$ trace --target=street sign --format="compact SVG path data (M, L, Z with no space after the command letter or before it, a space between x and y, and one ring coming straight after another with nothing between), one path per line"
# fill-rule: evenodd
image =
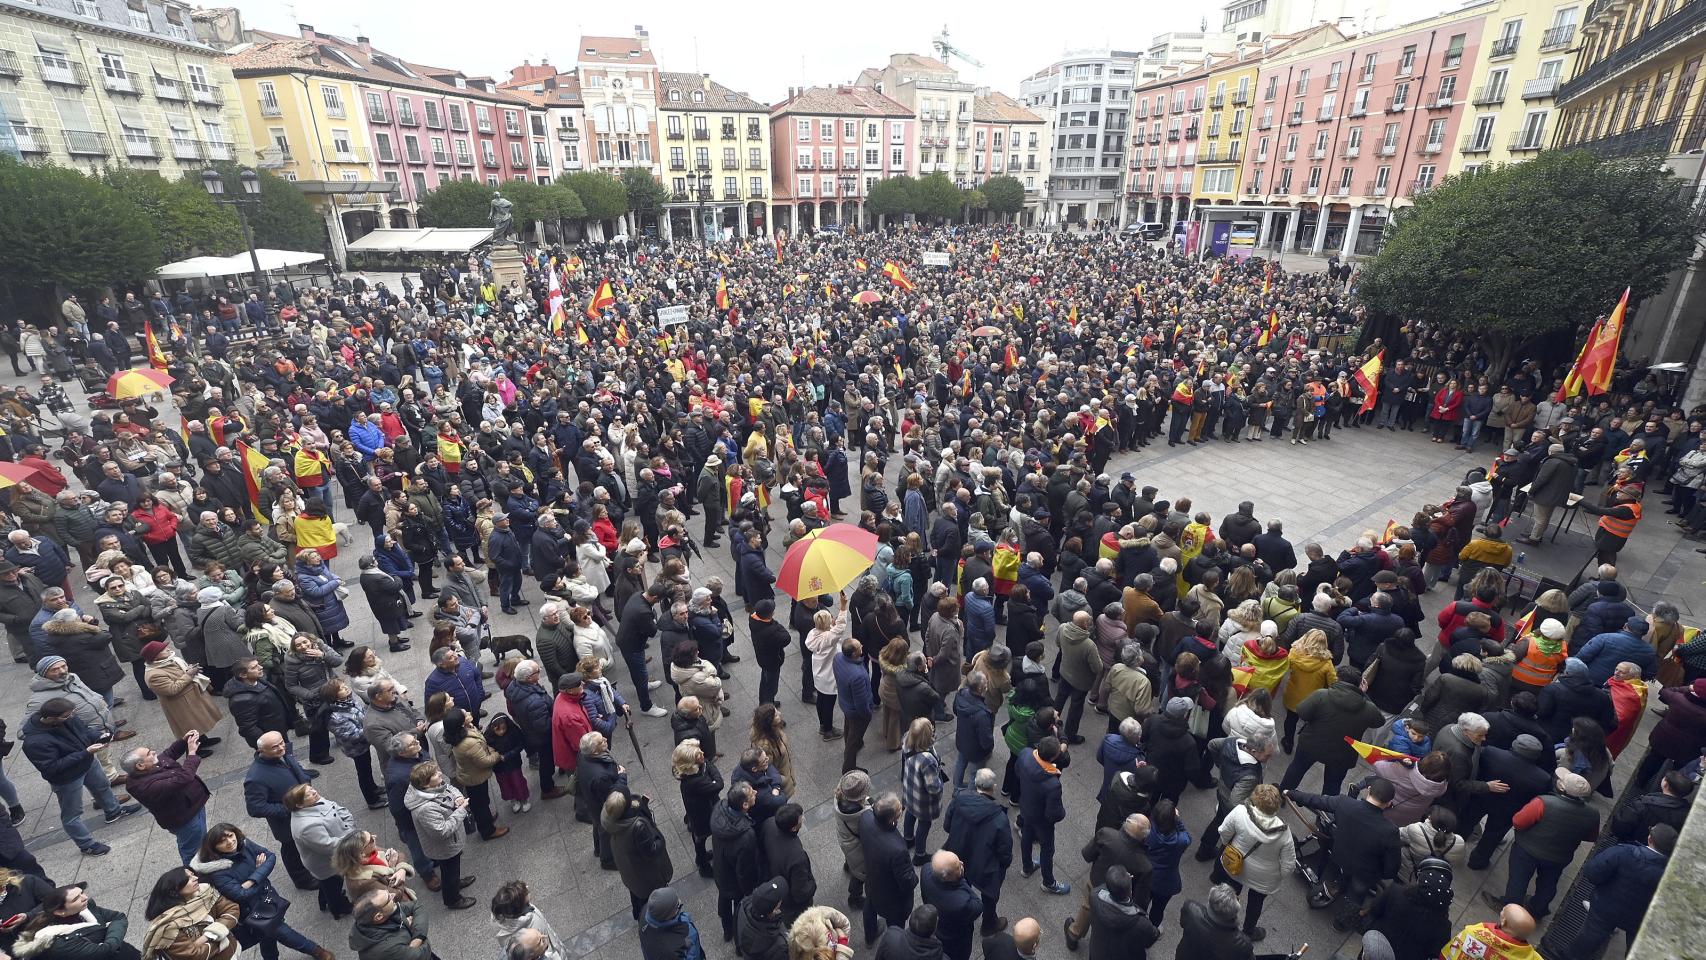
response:
M657 315L660 328L687 322L689 308L685 305L677 305L659 308Z

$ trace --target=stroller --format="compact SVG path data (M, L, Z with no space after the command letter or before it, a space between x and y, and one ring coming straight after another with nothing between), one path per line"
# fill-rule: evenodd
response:
M1306 811L1288 798L1287 802L1300 822L1313 825L1306 836L1295 840L1297 867L1296 874L1307 888L1307 901L1310 909L1323 909L1332 905L1337 899L1343 887L1342 877L1339 869L1332 859L1333 839L1335 819L1332 813L1321 811Z

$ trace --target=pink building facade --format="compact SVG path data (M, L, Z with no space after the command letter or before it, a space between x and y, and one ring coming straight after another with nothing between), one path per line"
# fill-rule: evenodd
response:
M1261 233L1257 245L1315 252L1370 253L1377 249L1381 232L1394 207L1408 204L1444 177L1471 98L1469 87L1482 45L1487 5L1474 10L1446 15L1307 53L1262 63L1254 91L1253 124L1245 150L1238 203L1260 208Z
M791 232L810 231L832 224L866 224L863 202L877 181L909 172L915 159L917 125L909 108L867 87L838 86L790 89L789 97L771 108L772 225Z
M1174 222L1188 218L1196 181L1199 146L1204 134L1204 116L1210 71L1203 68L1136 88L1133 94L1132 146L1126 191L1143 221Z
M416 204L427 192L452 179L476 180L495 185L518 179L548 183L552 173L544 136L544 112L538 108L540 136L534 137L529 103L517 95L497 92L473 97L464 92L435 94L399 88L364 86L360 88L374 158L383 177L401 183L401 200Z

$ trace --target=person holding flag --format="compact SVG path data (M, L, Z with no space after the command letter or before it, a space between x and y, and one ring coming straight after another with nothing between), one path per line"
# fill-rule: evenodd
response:
M891 260L884 263L882 271L890 280L892 285L906 292L912 292L915 288L913 282L907 277L903 270L898 264Z
M1631 289L1626 287L1618 303L1609 316L1597 320L1568 374L1561 383L1554 400L1561 403L1585 391L1590 396L1603 395L1610 388Z

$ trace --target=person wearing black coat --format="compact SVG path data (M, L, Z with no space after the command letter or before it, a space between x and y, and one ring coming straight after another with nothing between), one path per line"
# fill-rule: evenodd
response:
M743 902L737 919L736 940L737 955L746 960L789 960L787 932L791 921L786 915L784 906L790 895L789 887L783 877L778 876L759 885Z
M1267 526L1267 532L1254 536L1252 541L1256 547L1258 559L1265 563L1275 573L1296 569L1297 559L1293 546L1282 534L1282 523L1277 520L1269 520Z
M953 705L953 714L956 722L955 735L956 760L952 783L955 789L966 786L965 775L968 770L975 771L986 764L993 752L995 717L986 700L987 680L980 671L968 675L966 684L957 691Z
M382 632L387 636L389 652L400 652L409 648L409 642L401 636L410 626L410 604L405 594L405 583L397 577L378 569L375 559L371 555L361 557L359 583Z
M1090 960L1145 960L1147 948L1158 940L1159 932L1144 910L1144 900L1134 888L1133 880L1121 866L1114 865L1107 871L1103 884L1092 891L1089 898L1089 914Z
M1379 707L1369 700L1360 687L1361 674L1355 667L1345 666L1338 671L1337 679L1330 687L1310 693L1297 708L1303 724L1296 741L1296 752L1280 783L1281 790L1294 789L1317 761L1323 765L1322 792L1337 794L1345 776L1357 763L1357 755L1345 741L1345 737L1360 738L1367 729L1383 724L1385 718Z
M1395 877L1399 868L1402 848L1397 826L1385 817L1385 810L1394 801L1395 789L1391 781L1376 778L1356 796L1314 794L1299 790L1284 791L1298 805L1333 813L1336 819L1332 859L1345 876L1346 885L1336 905L1335 928L1342 930L1362 908L1369 894L1382 881Z
M942 848L959 855L967 880L981 893L983 912L982 932L986 937L1005 927L1007 921L998 915L997 909L1005 877L1013 856L1013 833L1007 808L994 798L996 783L992 770L980 781L978 774L973 777L974 788L958 790L947 812L944 824L947 835Z
M630 596L627 603L619 613L619 622L616 639L617 646L630 673L630 677L641 712L649 710L652 705L646 667L647 648L651 639L658 632L654 605L663 598L655 584L648 584L644 589Z
M685 815L685 821L694 842L698 872L705 878L714 878L713 859L708 847L712 833L711 819L724 787L723 777L711 759L705 755L702 748L696 751L684 751L679 745L672 761L679 784Z
M920 880L920 893L923 903L937 911L936 939L940 942L943 956L949 960L969 960L973 944L975 925L983 910L982 899L978 891L966 877L960 857L949 851L937 851Z
M760 671L757 699L758 704L771 703L781 707L777 697L780 676L790 639L787 626L775 621L775 600L759 600L749 617L749 629L755 659Z
M1474 869L1486 869L1502 841L1511 830L1514 817L1529 801L1551 792L1553 783L1552 763L1553 753L1531 735L1518 735L1509 750L1483 743L1479 755L1477 778L1487 782L1499 779L1510 789L1503 793L1488 792L1475 795L1469 801L1465 816L1459 819L1458 829L1466 837L1485 816L1481 838L1469 854L1468 865Z
M1179 916L1181 936L1175 952L1175 960L1252 960L1254 946L1239 927L1239 904L1236 891L1228 885L1220 884L1211 889L1206 902L1187 900L1181 907Z
M1065 936L1069 951L1093 929L1098 895L1114 869L1122 871L1125 896L1123 903L1134 905L1140 910L1149 903L1153 868L1148 855L1147 842L1150 826L1147 816L1133 814L1117 828L1104 827L1097 830L1080 854L1090 867L1085 900L1074 916L1065 922Z
M240 736L253 747L264 733L277 732L288 739L294 724L295 711L285 692L266 678L260 663L250 657L234 663L232 679L225 686L223 694Z
M1615 730L1618 726L1615 709L1610 693L1602 686L1596 686L1588 675L1585 663L1571 656L1551 682L1541 689L1537 720L1546 728L1548 738L1545 743L1561 743L1569 738L1571 725L1576 717L1586 717L1597 721L1603 730Z
M1159 776L1157 785L1160 795L1177 803L1187 783L1194 779L1201 768L1201 755L1190 732L1187 719L1192 704L1183 697L1175 697L1166 704L1162 712L1148 719L1143 726L1143 745L1148 766L1155 768ZM1184 701L1181 707L1174 707L1178 701Z
M798 804L790 802L782 805L773 816L763 821L758 830L763 859L768 873L786 883L781 916L786 923L790 923L813 904L817 889L811 861L799 837L803 824L803 808Z
M1397 715L1421 693L1426 669L1426 657L1416 646L1417 634L1406 627L1396 632L1378 646L1369 671L1367 693L1369 699L1386 715Z
M1510 749L1516 737L1526 733L1534 737L1537 742L1551 742L1546 727L1537 719L1538 707L1538 696L1530 690L1512 693L1508 708L1483 714L1489 725L1489 731L1484 745Z
M1419 871L1411 883L1387 885L1371 904L1368 917L1371 929L1383 933L1393 949L1394 960L1434 960L1452 937L1451 907L1452 901L1450 870Z
M1680 832L1693 804L1694 783L1681 771L1670 771L1660 778L1658 790L1646 794L1617 808L1611 819L1611 830L1621 843L1643 843L1655 825L1666 824ZM7 915L0 910L0 917Z
M905 923L912 910L919 875L912 862L912 850L898 829L903 808L899 797L891 792L878 798L872 806L861 815L859 831L861 846L865 857L866 883L863 922L866 946L873 946L880 932L878 918L889 926L899 926Z
M714 808L711 818L713 871L717 892L717 907L725 942L734 939L736 914L741 900L750 894L760 883L760 852L753 825L748 813L755 800L755 793L749 784L737 783L729 787L727 800Z
M584 809L592 813L594 850L604 869L615 870L609 837L598 823L598 812L602 810L605 799L613 792L629 793L625 768L621 767L610 754L607 743L602 744L597 754L582 751L578 756L576 770L576 785L579 802Z

